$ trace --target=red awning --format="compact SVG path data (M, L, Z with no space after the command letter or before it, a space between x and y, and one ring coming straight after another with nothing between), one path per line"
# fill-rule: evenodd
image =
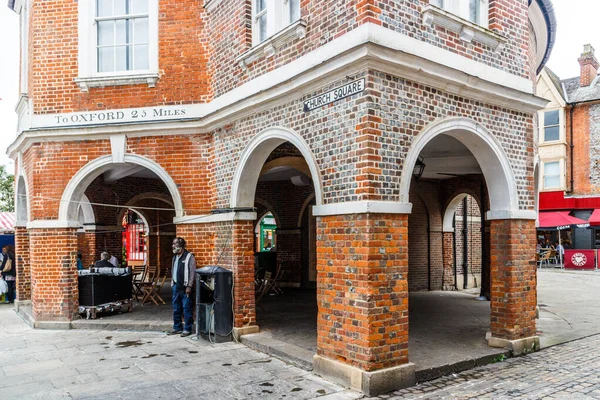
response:
M9 212L0 212L0 232L10 231L14 231L15 219L15 213Z
M594 209L594 210L588 221L591 226L600 226L600 209Z
M547 212L539 212L539 225L538 229L567 229L574 225L577 226L584 227L589 226L588 222L586 221L569 215L569 211L549 211ZM600 225L600 219L599 222Z

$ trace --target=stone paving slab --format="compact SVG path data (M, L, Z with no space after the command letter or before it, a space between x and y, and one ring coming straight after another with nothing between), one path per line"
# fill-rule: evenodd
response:
M329 399L355 399L363 397L360 393L343 388L269 356L237 343L212 344L206 341L167 335L162 332L81 330L33 330L8 306L0 305L0 336L3 340L0 355L0 399L125 399L129 400L174 399L309 399L322 397Z

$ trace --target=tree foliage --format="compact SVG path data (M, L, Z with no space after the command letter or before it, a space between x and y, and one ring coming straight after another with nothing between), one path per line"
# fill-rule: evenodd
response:
M14 175L8 173L5 166L0 165L0 211L5 211L14 212Z

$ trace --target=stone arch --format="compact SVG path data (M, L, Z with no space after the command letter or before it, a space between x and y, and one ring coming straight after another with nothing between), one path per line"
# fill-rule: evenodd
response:
M443 217L443 232L454 232L453 221L454 215L456 212L456 210L463 199L468 195L474 198L479 205L481 201L478 194L469 189L461 189L459 193L453 196L446 206Z
M479 164L484 176L488 189L490 201L490 211L503 215L509 216L519 211L518 194L513 172L508 158L501 145L496 138L483 127L470 119L460 117L445 119L434 123L426 127L414 140L406 157L402 173L400 187L400 202L408 202L413 167L425 145L439 135L444 134L455 138L468 148Z
M107 155L96 159L90 162L83 167L71 178L64 191L61 200L59 212L59 220L64 221L77 221L77 207L80 202L73 199L80 199L86 189L96 177L108 170L114 165L112 155ZM145 167L154 173L161 179L168 189L172 197L175 210L176 217L183 217L183 208L181 196L175 183L168 173L157 163L145 157L131 154L124 155L124 163L133 164Z
M16 214L16 226L26 226L29 219L30 199L28 195L28 190L27 179L25 175L21 174L17 177L16 194L15 208Z
M320 172L315 158L309 146L303 138L291 130L281 127L273 127L265 130L256 135L246 147L241 156L233 179L230 200L230 207L234 208L243 207L253 207L255 199L256 186L262 169L268 157L275 148L285 142L289 142L299 150L306 161L311 174L315 192L315 196L317 205L322 204L322 188Z
M81 198L78 205L78 220L82 225L91 224L95 224L96 220L93 208L87 196L84 194ZM81 211L82 218L79 218Z

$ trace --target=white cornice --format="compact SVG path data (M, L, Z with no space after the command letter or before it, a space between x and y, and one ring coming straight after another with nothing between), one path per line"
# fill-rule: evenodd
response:
M81 227L81 223L79 221L61 220L35 220L27 223L27 229L51 229L72 228L77 228Z
M18 150L24 151L31 143L42 141L83 140L106 138L115 133L126 133L127 137L207 132L230 122L269 108L303 97L328 84L347 75L369 68L409 79L459 95L515 110L531 112L544 108L546 101L533 95L533 86L531 81L472 60L438 47L373 24L367 23L290 63L256 78L206 104L185 105L193 111L186 115L187 120L118 124L108 124L70 128L53 127L36 125L36 121L48 115L33 115L31 124L33 128L20 134L7 150L12 159ZM72 114L55 114L66 116Z
M313 206L312 212L314 216L326 216L337 215L356 214L373 213L396 214L410 214L412 210L412 204L410 203L389 202L381 201L356 201L350 202L329 204L317 206Z
M486 220L537 220L537 212L533 210L519 210L515 211L509 210L491 210L486 213Z
M228 222L236 220L245 221L243 220L248 220L252 221L256 220L257 216L256 212L242 211L244 212L232 212L212 214L200 215L189 215L181 217L176 217L172 220L174 224L200 224L220 222Z

